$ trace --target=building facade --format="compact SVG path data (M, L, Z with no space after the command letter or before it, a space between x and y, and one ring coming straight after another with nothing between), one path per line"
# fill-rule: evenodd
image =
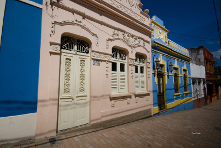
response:
M220 79L217 78L217 79L212 78L214 77L214 64L215 64L213 60L213 54L204 46L202 46L203 50L204 60L205 70L206 78L207 92L207 96L206 100L207 104L211 104L209 103L216 101L218 97L217 98L218 94L218 86L216 89L215 81Z
M151 26L154 30L151 38L152 54L151 58L152 62L152 70L153 92L153 115L159 115L166 114L171 112L193 108L192 94L191 81L191 76L190 61L191 59L189 55L189 51L187 49L168 39L168 35L169 31L165 27L163 21L156 16L153 16L151 20Z
M0 102L0 143L4 143L10 141L17 141L23 139L31 138L35 137L37 112L38 90L39 61L40 57L41 31L42 9L42 0L0 0L0 32L1 36L0 41Z
M151 33L153 30L150 26L150 18L148 14L149 10L142 11L142 5L139 0L77 0L73 1L65 0L61 1L53 0L44 0L42 19L42 31L39 76L37 117L36 128L36 138L56 135L57 131L87 124L91 124L131 114L139 113L140 118L152 115L152 97L152 93L151 56Z
M207 97L206 92L207 94L206 81L205 69L204 60L203 47L201 46L197 48L191 47L187 47L187 48L189 51L190 56L192 59L190 62L191 75L192 81L192 91L193 107L200 107L206 104Z

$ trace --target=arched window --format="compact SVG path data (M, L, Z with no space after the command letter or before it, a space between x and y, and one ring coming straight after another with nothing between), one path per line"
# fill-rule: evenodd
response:
M137 54L136 53L135 66L135 90L138 91L146 91L146 73L145 71L146 69L145 66L146 68L145 63L145 57L143 55Z
M111 84L111 90L112 94L121 93L126 93L127 91L127 59L126 52L123 50L118 49L114 48L112 50L112 67Z
M67 36L63 36L61 39L61 50L65 50L77 52L88 54L89 54L89 44L86 42L82 40L72 38Z

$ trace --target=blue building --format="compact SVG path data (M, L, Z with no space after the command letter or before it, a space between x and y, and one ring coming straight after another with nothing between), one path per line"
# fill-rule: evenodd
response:
M41 31L42 9L42 0L1 0L0 5L0 33L1 37L0 42L0 134L0 143L4 143L10 141L16 141L27 138L31 138L35 136L36 125L38 90L39 61L40 57Z
M191 79L190 62L191 58L189 55L189 51L185 48L181 46L167 38L169 31L165 27L163 21L156 16L153 16L151 20L151 26L154 30L151 37L152 55L151 54L152 68L153 94L153 115L159 115L166 114L172 112L193 108L192 94L191 83Z

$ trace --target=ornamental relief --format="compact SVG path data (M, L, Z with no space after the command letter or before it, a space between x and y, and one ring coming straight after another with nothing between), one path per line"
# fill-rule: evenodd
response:
M70 92L70 80L71 66L71 59L67 58L65 60L65 68L64 83L64 94L69 94Z
M93 32L92 31L88 26L81 21L77 19L72 20L74 19L66 19L68 20L56 21L52 21L51 24L51 31L50 36L54 35L55 33L55 24L64 25L65 24L69 25L73 24L78 25L85 29L86 30L91 34L97 38L97 34L96 34Z
M85 60L80 60L80 88L79 89L80 93L84 93L85 89L84 87L85 81Z
M122 11L128 15L141 22L144 23L145 19L134 12L130 9L129 9L123 5L119 3L114 0L110 0L111 4L112 5L116 8ZM137 2L136 1L138 0L128 0L131 6L131 7L135 5L135 8L137 6Z
M109 55L101 53L96 52L92 52L92 58L101 59L107 61L111 61L112 59L111 55Z

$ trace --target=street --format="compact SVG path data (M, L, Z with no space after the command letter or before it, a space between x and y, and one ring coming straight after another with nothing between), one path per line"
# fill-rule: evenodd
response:
M56 136L56 141L50 138L50 143L48 138L46 138L34 141L33 140L15 143L13 144L1 145L0 147L42 147L50 147L69 148L73 147L80 148L78 147L87 148L94 148L113 147L117 148L124 147L130 147L134 148L137 147L142 148L147 147L161 147L166 148L172 147L189 148L191 147L196 148L200 148L204 147L211 148L221 147L221 99L220 99L210 104L200 108L196 108L172 113L166 115L151 117L144 119L112 127L93 130L86 130L79 132L75 132L63 134Z

